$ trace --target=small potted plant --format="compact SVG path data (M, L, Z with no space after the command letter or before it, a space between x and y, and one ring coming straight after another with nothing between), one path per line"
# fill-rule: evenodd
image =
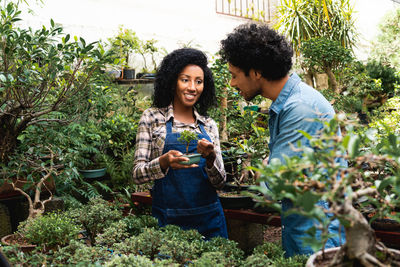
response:
M181 132L181 136L178 139L179 142L183 143L186 147L186 153L183 155L188 158L189 158L189 161L183 161L179 163L186 165L196 164L200 162L201 154L197 153L189 153L189 146L192 141L196 141L199 139L197 134L195 132L187 130L183 130L185 131Z

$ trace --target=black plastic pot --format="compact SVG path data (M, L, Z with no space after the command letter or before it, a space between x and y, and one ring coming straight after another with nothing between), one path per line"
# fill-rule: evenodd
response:
M255 204L254 200L250 197L249 196L237 195L223 195L225 194L220 192L219 197L221 204L224 209L251 209L253 208Z
M122 72L122 79L135 79L135 69L124 68Z

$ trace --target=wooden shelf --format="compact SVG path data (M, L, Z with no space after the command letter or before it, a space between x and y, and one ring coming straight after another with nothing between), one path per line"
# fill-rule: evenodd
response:
M115 79L114 81L119 84L129 84L127 85L134 84L147 84L154 83L154 79Z

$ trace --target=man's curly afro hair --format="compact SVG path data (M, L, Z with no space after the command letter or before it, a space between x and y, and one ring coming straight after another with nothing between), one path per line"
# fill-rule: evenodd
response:
M181 48L174 51L164 57L157 71L154 88L153 101L153 105L159 108L166 107L173 102L178 76L187 65L197 65L203 70L204 76L204 89L199 99L195 105L199 113L206 116L208 108L216 103L215 88L212 72L207 65L208 63L206 55L202 52L196 49L190 48Z
M270 81L278 80L286 76L289 72L292 66L292 62L293 50L284 37L280 35L275 31L264 24L258 24L252 23L250 24L243 24L234 29L232 33L228 34L227 38L221 41L221 47L220 54L223 61L228 62L234 66L240 68L248 76L250 68L259 71L263 77Z

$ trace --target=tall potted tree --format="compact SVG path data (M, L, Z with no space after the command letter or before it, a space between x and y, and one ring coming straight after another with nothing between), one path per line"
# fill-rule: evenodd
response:
M366 199L362 205L371 204L375 209L376 217L387 216L399 221L398 216L392 214L393 208L399 204L400 162L400 136L389 134L380 140L376 139L375 131L371 129L363 133L355 133L353 124L349 123L345 124L340 120L336 118L328 122L322 122L326 125L321 136L317 139L304 132L302 133L310 140L311 148L303 148L303 157L286 158L286 163L282 164L279 160L272 160L268 166L261 165L255 169L261 172L262 180L268 183L270 190L262 187L257 187L264 195L275 200L286 198L291 200L294 204L294 208L287 212L300 214L314 219L318 223L308 231L311 237L304 239L315 251L322 249L318 257L312 257L308 266L325 266L329 263L333 265L346 262L352 266L398 266L400 257L398 252L387 248L381 243L376 240L374 232L366 218L356 205L362 197ZM347 241L343 245L332 252L323 249L325 243L329 237L328 226L333 219L338 219L344 227ZM339 138L336 134L339 125L346 126L346 136ZM350 163L348 168L343 168L334 158L345 158ZM321 200L328 201L330 205L328 209L316 204ZM321 240L316 240L314 235L316 230L321 230ZM276 208L280 210L280 205L273 201L267 201ZM325 260L325 265L312 265L321 260Z

